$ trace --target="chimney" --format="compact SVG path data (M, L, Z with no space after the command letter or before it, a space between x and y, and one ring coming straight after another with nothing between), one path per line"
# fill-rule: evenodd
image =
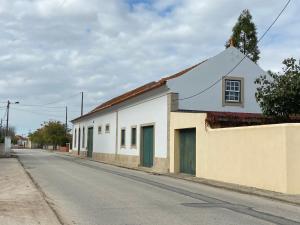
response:
M229 41L230 41L230 47L234 47L233 37L231 37Z

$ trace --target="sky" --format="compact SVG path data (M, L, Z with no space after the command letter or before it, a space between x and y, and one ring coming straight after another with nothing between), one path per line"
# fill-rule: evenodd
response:
M11 104L9 125L14 126L19 134L26 134L35 130L45 121L52 120L65 121L65 106L68 106L68 121L80 115L80 92L84 92L84 112L88 112L102 102L145 83L170 75L224 51L224 44L229 38L239 15L243 9L249 9L257 28L259 38L275 18L286 3L286 0L254 0L250 1L240 0L96 0L0 0L0 117L5 119L5 108L7 100L21 104ZM300 47L300 19L299 15L300 1L292 0L283 15L260 43L261 58L258 63L264 70L281 71L282 63L283 58L292 57L299 59Z

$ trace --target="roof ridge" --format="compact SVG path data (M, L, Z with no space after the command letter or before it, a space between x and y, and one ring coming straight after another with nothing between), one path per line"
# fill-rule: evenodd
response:
M99 105L89 112L88 113L73 120L71 121L74 121L92 114L100 111L118 104L127 100L154 89L162 86L169 80L176 78L185 74L198 66L203 63L207 61L207 59L200 62L181 71L169 76L160 79L160 80L147 83L134 89L124 93L109 100Z

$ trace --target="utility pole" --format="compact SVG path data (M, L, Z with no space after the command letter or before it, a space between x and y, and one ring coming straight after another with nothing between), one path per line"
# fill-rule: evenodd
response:
M83 114L83 92L81 92L81 117Z
M66 105L65 112L65 129L66 135L67 137L68 128L68 124L67 119L68 121L68 115L67 110L68 110Z
M10 104L19 104L19 102L15 102L13 103L8 100L7 105L7 111L6 126L6 134L4 135L8 136L9 124L9 114Z
M6 128L6 132L5 136L8 136L8 128L9 114L10 101L8 99L7 106L7 115Z

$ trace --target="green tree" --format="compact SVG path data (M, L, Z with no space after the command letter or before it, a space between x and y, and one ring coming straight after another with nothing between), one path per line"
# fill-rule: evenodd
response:
M275 73L268 70L268 75L262 75L256 79L255 83L258 84L257 91L255 95L256 99L265 115L270 116L284 120L288 120L290 116L296 115L300 115L300 66L299 61L293 58L288 58L283 61L284 66L282 73Z
M71 136L69 133L69 129L66 134L65 125L58 121L51 121L47 122L44 122L44 123L41 128L37 129L34 133L29 134L29 137L31 141L37 144L41 147L45 145L53 145L55 149L58 145L63 146L67 143L72 141L71 140Z
M252 16L249 11L250 10L247 9L243 10L239 17L237 22L233 28L232 31L233 32L231 38L226 42L225 46L226 48L230 47L231 43L237 48L244 54L256 63L259 60L260 56L259 57L260 52L258 48L258 42L257 35L256 26L252 20Z
M9 127L8 130L7 137L8 135L11 139L11 140L15 141L15 134L16 136L15 128L13 127ZM6 127L0 127L0 143L4 143L4 139L6 135Z

